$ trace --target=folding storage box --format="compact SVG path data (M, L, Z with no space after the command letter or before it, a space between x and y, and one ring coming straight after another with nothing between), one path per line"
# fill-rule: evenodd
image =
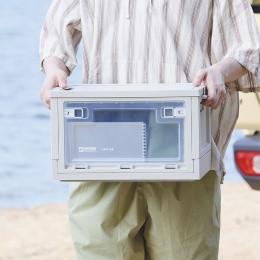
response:
M123 85L94 85L74 85L68 90L56 88L50 92L51 102L52 148L52 166L53 178L64 181L83 180L108 181L180 181L201 179L210 169L211 161L210 112L208 107L204 107L200 103L205 95L205 86L195 87L191 84Z

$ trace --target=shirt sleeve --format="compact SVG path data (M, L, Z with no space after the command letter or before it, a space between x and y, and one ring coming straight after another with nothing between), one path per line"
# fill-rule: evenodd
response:
M232 1L226 0L213 0L213 18L211 44L211 62L213 64L229 57L235 59L242 65L247 68L249 72L238 80L230 82L225 85L232 91L253 92L260 91L260 38L254 15L249 0L243 0Z
M79 6L79 0L69 0L65 1L61 0L53 0L53 1L47 13L40 35L40 45L41 69L44 73L43 63L44 59L50 56L55 56L62 60L67 67L71 73L77 64L77 60L76 55L77 51L81 38L81 23Z

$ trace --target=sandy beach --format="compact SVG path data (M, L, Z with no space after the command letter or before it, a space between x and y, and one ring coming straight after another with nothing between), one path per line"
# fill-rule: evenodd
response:
M74 252L70 234L67 210L67 206L64 202L63 204L53 204L45 206L37 207L28 210L8 209L0 210L0 260L72 260L77 260ZM260 238L260 192L254 191L245 183L230 183L222 185L222 221L220 247L219 260L256 260L260 259L260 248L259 244Z

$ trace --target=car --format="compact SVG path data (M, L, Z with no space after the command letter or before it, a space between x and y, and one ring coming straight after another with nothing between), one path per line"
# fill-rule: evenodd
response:
M252 188L256 190L260 190L260 131L256 131L253 135L247 135L244 137L240 139L235 142L233 148L236 167L241 175L250 186ZM259 109L259 115L260 113L260 107Z
M240 108L239 117L236 125L236 129L243 129L244 137L239 139L234 143L233 147L235 163L236 167L241 175L244 179L250 186L252 188L256 190L260 190L260 93L250 93L248 94L242 93L239 94L240 102ZM251 1L251 5L254 12L258 28L260 28L260 1L258 0L256 1Z
M260 13L260 4L256 4L252 3L251 5L254 13L256 13L254 14ZM254 2L260 2L260 1L251 1Z

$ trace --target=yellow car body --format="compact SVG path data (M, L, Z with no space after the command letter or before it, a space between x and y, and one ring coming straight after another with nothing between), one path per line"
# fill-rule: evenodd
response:
M253 133L256 131L260 131L260 93L248 93L246 94L241 92L239 93L240 103L240 108L239 117L235 128L237 129L241 129L246 130L247 135L248 134ZM255 13L255 16L258 27L260 30L260 13ZM256 0L254 1L250 1L252 5L253 4L259 4L260 6L260 0Z

